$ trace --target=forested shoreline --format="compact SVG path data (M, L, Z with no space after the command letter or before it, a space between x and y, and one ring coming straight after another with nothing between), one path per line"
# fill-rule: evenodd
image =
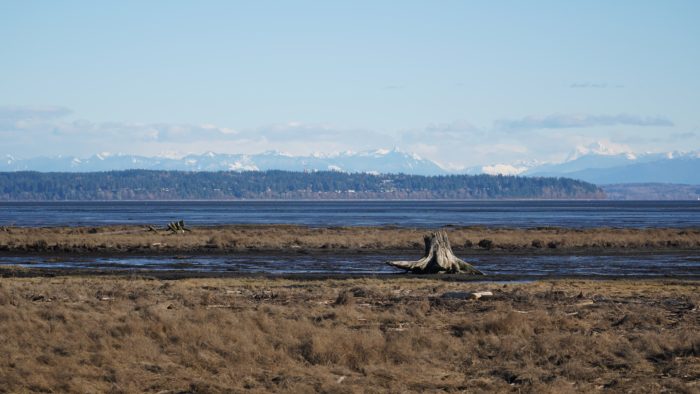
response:
M263 171L235 172L199 172L129 170L108 172L74 173L6 172L0 173L0 201L126 200L225 200L248 199L499 199L599 199L605 197L604 192L593 184L566 178L558 178L476 175L425 176L398 174L377 175L364 173Z

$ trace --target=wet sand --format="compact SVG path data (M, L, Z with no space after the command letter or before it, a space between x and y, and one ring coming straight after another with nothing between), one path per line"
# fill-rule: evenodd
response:
M102 257L70 256L0 256L0 276L19 277L74 275L100 275L141 276L165 279L196 277L224 277L291 278L304 279L380 277L389 279L404 276L404 272L386 264L390 260L406 260L416 257L408 255L369 254L343 255L237 255L231 254L220 256L122 256ZM486 276L451 275L443 274L435 276L445 280L493 280L506 281L551 279L555 278L620 279L678 278L683 279L700 279L700 255L685 253L652 254L558 255L513 254L501 255L485 254L470 256L469 262L483 272Z

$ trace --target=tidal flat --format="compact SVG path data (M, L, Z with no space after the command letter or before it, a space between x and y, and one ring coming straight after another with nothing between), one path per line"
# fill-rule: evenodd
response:
M548 280L524 283L482 282L456 282L413 276L311 280L272 278L219 278L167 280L136 276L59 276L0 279L0 392L142 392L165 393L192 392L530 392L698 392L700 385L700 281L689 280ZM476 300L469 295L483 290L493 294Z

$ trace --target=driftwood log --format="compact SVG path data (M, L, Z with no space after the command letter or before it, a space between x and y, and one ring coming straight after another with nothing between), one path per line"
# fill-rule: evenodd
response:
M168 223L167 227L166 225L166 230L168 230L175 234L180 233L188 232L191 231L190 229L185 226L184 220L179 220L181 221L176 221Z
M446 231L439 231L429 234L424 237L425 247L424 257L416 261L388 261L387 264L391 266L409 271L413 273L424 274L447 273L461 273L471 275L483 275L483 273L476 269L471 265L456 257L453 252Z

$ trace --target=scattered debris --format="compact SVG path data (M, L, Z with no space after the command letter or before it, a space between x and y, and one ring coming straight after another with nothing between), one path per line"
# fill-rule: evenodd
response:
M161 230L166 231L169 231L175 234L189 232L193 231L186 227L184 220L176 221L170 222ZM159 229L152 225L147 225L143 231L157 233L160 231Z
M610 325L613 327L619 326L623 324L628 320L629 317L626 313L622 318L615 322Z
M441 298L446 299L460 299L465 300L469 299L478 300L484 298L492 297L493 295L492 291L470 292L462 292L458 291L456 292L447 292L442 294Z
M493 295L493 293L489 291L484 291L482 292L476 292L472 293L472 298L477 300L482 298L483 297L492 297Z

